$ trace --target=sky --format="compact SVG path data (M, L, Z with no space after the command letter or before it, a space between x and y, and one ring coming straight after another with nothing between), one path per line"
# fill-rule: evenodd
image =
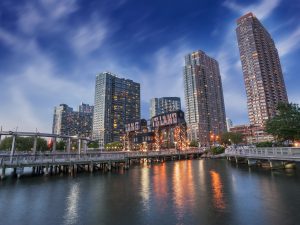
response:
M278 49L290 102L300 103L300 62L300 0L294 0L213 0L150 0L35 0L29 1L9 0L0 0L0 126L5 130L51 132L54 107L64 103L76 109L81 102L94 105L95 75L101 72L109 71L121 77L131 79L141 84L142 118L149 118L149 100L154 97L175 96L181 97L183 109L184 107L183 74L184 56L192 51L203 50L208 55L218 60L222 77L226 114L235 125L248 123L245 90L235 30L237 18L248 12L253 12L260 20L272 36Z

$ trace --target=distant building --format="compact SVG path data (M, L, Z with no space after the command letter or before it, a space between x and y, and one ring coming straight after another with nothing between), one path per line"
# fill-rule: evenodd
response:
M229 132L231 127L233 126L232 120L230 118L226 118L226 123L227 131Z
M250 144L262 142L272 141L274 140L273 136L270 135L265 132L260 125L253 125L247 124L245 125L237 125L230 128L230 132L239 133L243 135L243 142L247 144Z
M90 106L87 104L82 103L79 107L79 111L73 111L73 108L72 108L65 104L61 104L58 106L54 108L53 125L52 129L52 133L60 135L77 135L87 137L91 137L92 132L93 110L93 106Z
M237 26L236 30L240 55L246 90L249 120L251 125L257 125L264 127L266 120L276 115L276 108L279 102L287 103L288 99L287 95L278 53L274 42L271 36L262 24L251 12L237 19Z
M95 94L95 103L93 123L93 138L99 140L100 148L104 148L104 145L111 142L119 141L124 131L125 124L135 121L140 120L140 84L128 79L120 78L113 74L108 72L104 72L96 75Z
M152 98L150 101L150 116L151 118L160 114L162 114L174 111L181 110L181 102L179 97L162 97L160 98Z
M211 137L215 138L219 138L222 133L226 131L225 111L223 94L222 85L218 62L214 59L206 55L203 51L199 50L185 56L184 77L184 82L186 110L186 120L188 127L188 134L189 140L197 140L202 145L207 145L217 140L211 140Z

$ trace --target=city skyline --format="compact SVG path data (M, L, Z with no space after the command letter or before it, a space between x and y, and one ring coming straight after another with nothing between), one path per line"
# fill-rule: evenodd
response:
M192 1L184 5L174 1L166 14L162 9L167 7L166 3L141 4L136 2L120 1L113 5L106 1L99 3L94 1L84 4L74 0L65 1L45 0L40 2L32 1L17 4L13 1L1 1L0 40L1 57L0 70L2 96L1 101L0 124L6 130L28 130L51 131L53 106L63 103L73 106L83 101L93 105L94 85L95 74L104 71L111 71L124 77L141 83L142 118L148 118L149 100L154 96L177 96L183 99L182 70L185 55L200 48L219 61L224 93L226 113L232 119L234 124L248 123L246 96L235 31L236 21L239 17L248 12L253 12L271 34L279 51L284 76L290 102L300 103L298 91L299 81L297 77L299 52L300 33L299 18L299 4L285 4L280 0L239 3L231 0L211 2L207 1L198 2Z

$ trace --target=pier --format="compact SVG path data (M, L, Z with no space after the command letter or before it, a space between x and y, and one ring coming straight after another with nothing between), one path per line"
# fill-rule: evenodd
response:
M83 153L48 153L36 154L28 153L9 155L11 154L0 154L0 159L1 179L4 179L6 175L6 169L12 169L17 177L20 178L23 173L25 167L31 167L33 174L54 174L63 172L72 175L76 174L77 172L84 171L104 170L109 171L113 168L124 169L128 169L133 162L137 162L143 160L149 162L161 162L169 160L176 160L200 157L204 151L204 149L194 149L178 151L174 149L159 151L150 151L144 152L136 151L128 152L130 151L118 152L104 152L98 151Z

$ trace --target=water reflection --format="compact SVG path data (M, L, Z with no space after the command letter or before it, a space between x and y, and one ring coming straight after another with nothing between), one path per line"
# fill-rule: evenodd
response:
M213 203L215 207L215 208L220 209L225 209L225 204L223 196L223 188L221 180L219 173L216 172L212 170L213 171L210 171L211 178L211 182L213 193Z
M142 199L143 209L149 209L149 168L145 167L143 167L141 173L141 193Z
M79 184L74 184L71 188L69 194L67 198L66 212L64 218L64 224L70 225L75 224L77 224L78 214L78 203L80 191L79 186Z
M152 168L154 173L153 179L153 183L154 193L157 198L159 202L160 208L162 211L167 205L166 206L167 198L167 183L166 168L166 164L164 163L165 164L155 166Z
M196 197L195 196L195 188L196 188L194 179L193 174L192 161L186 161L186 163L177 162L174 166L173 174L172 178L173 188L173 193L172 191L173 196L174 206L176 210L176 215L178 220L181 221L183 218L187 209L193 209L195 206Z

